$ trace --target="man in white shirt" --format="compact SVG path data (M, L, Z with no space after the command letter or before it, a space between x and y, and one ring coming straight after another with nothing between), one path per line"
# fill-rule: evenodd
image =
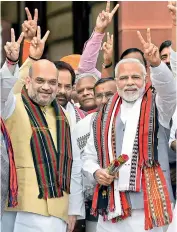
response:
M151 63L151 79L157 93L155 96L150 84L145 82L146 71L143 65L136 59L126 59L119 62L115 69L115 74L119 96L115 95L104 110L100 111L93 123L93 131L92 128L83 156L84 161L83 170L93 175L99 184L96 189L93 197L92 210L93 213L100 212L97 228L97 232L105 232L109 231L116 232L122 231L127 232L132 231L141 232L152 229L153 232L159 232L163 231L163 226L168 225L172 219L172 213L170 203L174 201L171 189L168 160L168 152L163 150L163 142L161 136L161 126L169 128L170 120L175 110L176 104L175 98L176 90L175 81L172 74L165 64L161 62L157 48L151 42L150 31L148 28L147 33L147 42L145 42L139 32L138 34L144 49L145 58ZM162 209L161 215L157 214L159 209L158 204L163 201L161 197L157 200L155 195L151 193L151 189L155 189L153 185L157 180L153 174L149 179L149 171L153 169L152 175L157 169L160 174L159 181L163 186L162 195L168 190L169 192L168 198L165 203L169 207ZM105 169L113 159L121 154L127 154L130 160L119 170L119 178L115 179L107 173ZM100 185L109 186L104 194L109 203L100 206L101 199L101 195L97 193ZM158 113L158 124L156 119L156 123L152 118L156 111L154 107L155 101ZM163 185L160 178L164 175L167 183ZM167 220L162 220L160 225L158 224L164 214L167 215ZM151 165L156 163L158 159L160 164L158 167ZM155 215L150 215L149 206ZM154 139L150 143L151 133ZM155 201L157 205L148 203ZM147 102L154 105L148 106ZM152 152L152 148L154 156L151 158ZM151 166L146 167L147 163ZM142 175L143 177L143 186L142 183ZM158 216L159 220L155 221ZM154 178L154 182L150 181ZM149 184L152 188L148 188ZM144 218L146 219L144 224Z
M93 112L93 113L88 114L85 118L79 121L75 127L72 134L72 143L73 151L74 155L77 160L80 160L80 170L81 172L82 164L82 155L88 139L90 135L90 131L91 125L95 117L96 113L97 112ZM90 216L90 211L91 201L93 193L93 190L95 186L95 181L93 177L88 173L84 172L82 176L83 180L78 181L78 186L81 186L81 189L83 189L85 201L86 201L86 232L92 232L96 231L96 227L98 218L91 215ZM107 103L108 100L115 94L117 90L115 80L112 78L105 78L98 80L95 85L93 89L94 93L95 102L98 110L102 105ZM79 211L78 205L75 205L75 209L77 208Z

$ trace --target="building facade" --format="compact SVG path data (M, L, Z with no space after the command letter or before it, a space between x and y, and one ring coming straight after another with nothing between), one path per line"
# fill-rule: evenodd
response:
M43 35L47 29L52 33L50 33L45 50L45 53L48 59L55 61L66 55L75 53L81 55L84 44L90 36L94 28L98 13L105 9L105 2L87 1L28 1L24 2L20 1L16 2L6 1L1 1L2 35L2 47L9 38L10 40L10 26L15 29L17 36L21 33L21 25L26 18L25 12L24 8L27 6L33 14L36 7L39 11L39 21L38 23L41 27ZM155 45L159 46L164 40L171 39L171 20L167 8L167 2L159 1L119 1L120 6L118 11L114 17L113 23L109 26L108 31L114 34L114 63L118 61L121 54L124 50L130 47L136 47L142 49L136 33L137 29L141 31L144 37L146 37L146 28L151 28L152 41ZM100 55L98 59L98 68L101 68L102 56ZM111 2L112 9L117 3L118 2ZM2 60L3 63L4 56Z

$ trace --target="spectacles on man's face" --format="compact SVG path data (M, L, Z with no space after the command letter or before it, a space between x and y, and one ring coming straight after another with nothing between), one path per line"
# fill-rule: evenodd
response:
M110 99L114 94L114 93L110 91L111 92L107 92L103 93L105 92L101 93L95 94L95 98L98 100L102 100L103 98L104 97L108 99Z

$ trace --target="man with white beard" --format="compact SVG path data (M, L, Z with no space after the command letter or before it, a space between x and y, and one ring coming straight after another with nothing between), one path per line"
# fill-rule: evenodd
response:
M139 60L131 58L121 60L117 65L115 69L115 76L118 89L118 93L114 95L113 99L99 112L94 120L90 135L83 156L84 159L83 170L93 175L97 182L92 203L92 212L95 216L99 212L99 218L97 228L97 232L127 232L131 231L142 232L151 230L153 232L162 232L165 226L171 223L172 217L171 202L174 202L170 181L168 154L167 150L163 146L163 139L162 126L168 128L172 116L175 110L176 104L175 98L176 90L175 81L173 75L164 63L160 59L158 48L151 43L150 31L148 28L147 33L147 42L145 42L140 33L138 35L144 49L145 58L151 65L151 74L152 83L156 90L146 80L146 70ZM120 168L118 179L108 174L106 169L113 160L121 154L127 154L129 159L124 166Z

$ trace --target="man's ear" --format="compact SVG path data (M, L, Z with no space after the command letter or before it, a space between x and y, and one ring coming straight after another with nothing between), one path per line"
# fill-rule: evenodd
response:
M31 77L27 76L25 80L26 89L28 89L29 85L31 82Z

